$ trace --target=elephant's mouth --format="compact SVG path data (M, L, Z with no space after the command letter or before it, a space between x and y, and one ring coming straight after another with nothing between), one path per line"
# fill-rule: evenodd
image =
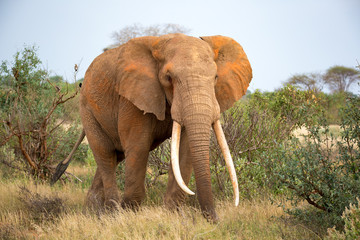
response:
M231 155L221 126L220 120L218 120L213 124L213 128L218 142L224 157L228 171L229 171L231 181L233 186L234 196L234 201L236 207L239 203L239 194L238 183L235 169ZM176 181L182 190L188 194L193 195L196 194L188 188L182 178L180 170L179 161L179 150L181 129L181 125L177 122L173 121L172 137L171 144L171 160L172 168Z

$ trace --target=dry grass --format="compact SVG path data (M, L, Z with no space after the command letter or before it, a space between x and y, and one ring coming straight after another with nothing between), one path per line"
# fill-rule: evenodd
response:
M144 206L137 212L120 210L109 214L97 215L93 213L83 213L83 204L86 194L86 190L73 184L51 187L45 184L39 184L26 180L0 181L0 239L142 239L301 239L318 239L318 236L302 225L296 225L287 218L281 208L273 204L268 200L260 199L252 201L243 200L238 207L234 207L231 202L217 202L217 209L220 219L219 224L212 224L206 221L198 210L185 205L179 212L173 212L165 209L162 205ZM52 212L52 208L58 207L51 204L62 205L61 211ZM31 195L25 195L21 190L24 186Z
M305 135L305 136L309 134L309 131L305 128L307 127L303 127L301 128L295 129L293 133L294 133L294 136L302 139L302 136ZM331 133L336 137L340 139L339 137L341 132L341 129L339 125L329 125L329 129L330 133Z

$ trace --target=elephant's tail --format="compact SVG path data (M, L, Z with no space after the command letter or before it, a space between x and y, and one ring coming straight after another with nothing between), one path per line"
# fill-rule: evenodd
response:
M57 165L56 170L52 177L51 181L51 185L53 185L62 175L66 170L71 161L73 155L81 143L85 136L85 132L84 129L83 129L77 141L72 150L66 159L62 161Z

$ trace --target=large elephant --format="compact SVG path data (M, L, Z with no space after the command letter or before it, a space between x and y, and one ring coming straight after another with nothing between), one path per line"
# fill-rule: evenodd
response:
M252 69L245 53L240 45L230 37L214 36L197 38L179 34L171 34L158 37L144 37L136 38L117 48L106 51L97 57L88 68L80 93L80 111L83 127L97 164L95 176L87 196L87 203L91 205L112 206L119 203L124 207L137 207L145 197L144 183L149 152L172 135L172 165L169 169L168 187L165 196L165 204L171 208L175 207L184 200L186 193L193 194L186 185L194 168L197 196L204 216L211 220L217 220L211 187L209 155L210 129L214 128L219 144L228 163L235 193L235 202L238 203L238 191L236 175L219 120L220 114L231 106L244 95L252 78ZM115 173L117 164L125 159L125 190L121 201L116 184Z

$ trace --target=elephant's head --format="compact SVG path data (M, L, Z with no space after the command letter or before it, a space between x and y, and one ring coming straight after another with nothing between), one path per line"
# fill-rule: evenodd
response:
M145 113L152 113L160 120L165 120L166 101L171 107L171 114L173 121L173 133L172 160L175 166L173 171L178 182L184 191L191 192L182 181L177 162L178 141L174 141L179 138L181 125L188 135L196 182L199 202L204 213L211 215L215 214L211 192L211 184L209 162L209 144L211 126L214 127L218 140L224 137L219 123L220 113L232 106L234 102L244 95L252 77L252 69L245 53L240 45L231 38L219 36L196 38L180 34L172 34L159 37L145 37L133 39L123 46L118 60L119 72L117 89L118 93L129 100ZM234 188L237 193L237 203L238 199L238 192L235 172L233 168L231 172ZM220 145L224 150L227 159L231 158L225 141L224 145L220 140ZM228 166L233 166L231 161Z

